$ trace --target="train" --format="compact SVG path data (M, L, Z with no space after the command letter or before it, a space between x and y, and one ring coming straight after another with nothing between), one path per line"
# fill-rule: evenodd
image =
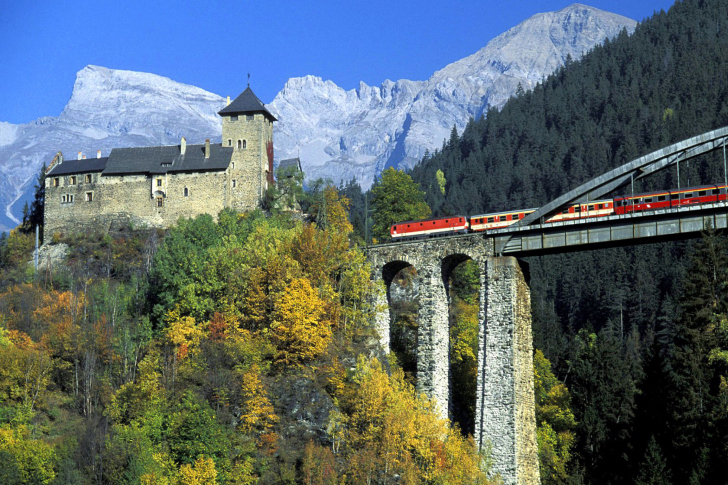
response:
M544 222L549 223L626 214L689 205L720 202L728 200L728 185L703 185L692 187L635 194L571 205L559 213L552 216ZM446 235L473 233L505 228L525 217L537 209L523 209L512 211L507 211L469 216L458 215L394 223L389 230L393 240L421 239Z

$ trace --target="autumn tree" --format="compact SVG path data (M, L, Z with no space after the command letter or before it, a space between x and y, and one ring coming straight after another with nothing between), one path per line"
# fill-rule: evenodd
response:
M271 331L273 340L278 349L277 361L282 364L289 365L299 365L306 361L317 357L325 351L332 335L331 322L322 319L324 303L319 296L317 290L313 288L307 278L294 278L277 300L272 314Z
M253 365L242 375L241 396L242 400L241 405L241 413L238 426L240 430L246 433L254 433L258 435L265 433L270 432L278 420L260 376L260 369L257 365Z

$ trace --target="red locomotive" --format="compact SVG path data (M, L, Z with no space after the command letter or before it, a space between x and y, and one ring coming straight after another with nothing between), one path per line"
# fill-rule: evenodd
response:
M392 239L432 237L442 235L446 235L459 234L468 232L468 218L464 216L448 216L450 217L433 218L425 220L413 221L407 221L395 224L391 226L390 232Z
M621 215L644 211L698 204L719 202L728 200L728 185L706 185L701 186L629 195L609 199L571 205L561 212L550 217L544 223L550 223L615 215ZM454 216L435 218L419 221L410 221L394 224L389 232L394 240L413 239L471 232L480 232L507 227L535 211L535 209L522 209L522 210L498 212L467 217L463 216Z

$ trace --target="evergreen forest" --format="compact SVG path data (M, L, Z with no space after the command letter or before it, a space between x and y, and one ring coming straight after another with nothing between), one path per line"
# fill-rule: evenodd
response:
M576 424L568 477L558 483L630 483L647 484L728 483L728 378L726 335L728 288L726 236L713 231L700 241L659 244L529 258L535 347L549 360L555 375L567 387ZM632 36L624 33L592 50L580 62L571 61L528 93L521 90L499 111L491 109L483 120L471 120L460 135L455 129L440 149L429 155L411 171L434 215L475 214L539 206L596 176L648 153L697 134L728 125L728 3L718 0L684 0L640 23ZM680 167L681 186L724 182L723 153L719 151ZM678 187L674 167L635 184L635 192ZM612 195L630 193L629 185Z

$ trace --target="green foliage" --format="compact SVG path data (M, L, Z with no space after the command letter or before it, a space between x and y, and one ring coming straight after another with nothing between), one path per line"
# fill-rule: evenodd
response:
M554 484L567 483L569 476L569 468L575 437L576 422L572 411L569 392L565 385L559 381L552 372L551 365L540 350L536 350L534 357L534 379L537 431L541 480L541 484Z
M439 168L436 173L436 177L438 185L440 189L441 194L444 196L446 193L446 180L444 174Z
M390 228L393 223L402 221L423 219L431 216L431 211L424 199L424 194L408 174L390 167L382 172L381 177L377 179L371 189L374 224L372 230L372 236L382 241L390 239Z
M289 166L287 167L279 167L276 171L276 182L269 187L264 195L263 206L266 210L274 211L287 210L296 210L304 196L303 183L304 177L304 173L296 167Z

